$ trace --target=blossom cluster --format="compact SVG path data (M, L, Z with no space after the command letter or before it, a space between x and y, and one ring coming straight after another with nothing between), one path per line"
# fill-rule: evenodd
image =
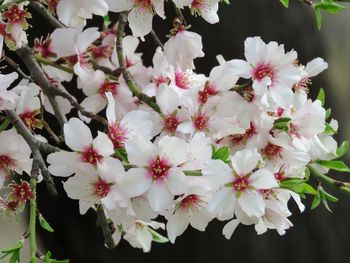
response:
M79 200L80 214L102 206L115 227L113 237L116 244L122 237L134 246L149 251L157 229L165 228L169 239L172 243L190 226L204 232L210 221L217 219L227 222L221 233L229 240L238 225L253 225L259 235L273 228L281 235L292 226L288 204L291 198L301 211L305 210L300 197L308 191L291 187L293 181L307 182L309 165L322 172L328 172L328 168L317 163L318 160L334 160L337 156L337 143L332 137L338 128L335 120L327 121L329 112L325 110L321 99L315 100L308 98L309 81L329 66L322 58L316 58L305 65L298 63L297 51L286 51L283 45L273 42L266 43L259 37L250 37L244 42L245 58L226 60L218 55L218 65L206 76L195 71L194 59L204 56L201 36L191 31L181 23L176 25L164 46L155 50L152 67L143 65L142 54L136 52L140 39L152 31L152 17L156 14L165 19L163 0L100 0L88 1L46 1L66 27L56 29L45 39L36 39L33 50L49 82L63 92L69 94L64 85L76 81L84 96L82 100L75 98L75 103L93 115L105 116L109 124L97 131L89 128L91 117L73 109L75 104L61 97L57 97L58 107L69 120L63 126L64 143L69 147L47 155L48 170L53 176L64 177L63 186L69 198ZM14 110L38 141L47 142L40 131L46 125L41 111L56 114L49 99L33 81L24 79L15 87L10 86L18 77L17 73L0 76L0 111ZM30 174L32 163L31 150L20 134L13 128L0 132L0 187L12 172ZM9 47L22 47L25 36L25 18L30 16L21 4L14 4L2 15L7 24L2 34ZM108 11L117 12L128 11L128 21L133 34L122 37L121 45L116 45L118 32L113 26L102 29L92 27L84 28L86 21L94 15L105 16ZM217 22L218 0L175 0L176 8L190 7L192 11L211 23ZM4 210L11 208L11 200L2 200ZM15 11L20 21L11 19ZM21 30L12 31L19 22ZM31 199L31 191L24 196ZM137 92L129 87L137 87Z

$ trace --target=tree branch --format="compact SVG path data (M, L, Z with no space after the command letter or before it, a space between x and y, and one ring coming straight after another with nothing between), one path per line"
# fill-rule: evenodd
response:
M117 31L117 35L116 46L118 58L119 65L124 79L127 84L128 87L134 96L152 108L157 112L160 112L160 108L152 98L143 93L140 89L135 83L129 71L127 70L124 57L122 39L123 41L125 27L127 23L126 13L120 13L119 16L119 22Z
M30 6L38 13L42 16L55 28L64 28L65 26L56 18L49 12L45 6L40 3L36 1L32 1L34 2L30 2Z
M101 227L105 242L105 245L110 249L115 248L116 246L113 239L112 234L113 236L113 229L112 229L110 224L107 219L106 214L104 210L102 205L98 205L97 207L96 205L97 213L97 226Z
M34 136L30 133L28 129L15 111L9 110L5 111L10 120L17 130L17 131L24 139L27 143L31 149L33 157L33 165L36 164L39 166L48 190L52 195L56 196L58 195L56 187L50 174L40 151L40 145L44 148L43 144L38 144ZM55 150L51 146L47 146L46 150L48 151Z
M27 67L35 83L41 88L44 93L48 98L56 117L60 124L62 129L64 125L67 121L66 117L61 111L56 100L55 96L52 96L51 92L54 86L50 84L48 80L45 76L41 68L35 59L32 50L28 47L24 47L15 51L20 57L24 63Z
M344 182L333 179L321 173L315 168L311 165L306 166L310 169L312 175L313 175L321 181L328 184L328 185L332 186L337 189L338 189L347 194L350 195L350 190L349 183Z

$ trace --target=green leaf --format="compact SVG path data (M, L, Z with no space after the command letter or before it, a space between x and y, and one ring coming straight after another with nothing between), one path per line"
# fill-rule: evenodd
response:
M341 172L345 172L350 173L350 169L343 161L339 161L333 160L332 161L326 160L317 160L316 163L320 164L320 165L333 170Z
M126 148L120 148L116 150L115 151L115 156L119 158L120 160L124 162L129 163L126 150L124 149Z
M314 198L311 206L311 210L315 209L316 208L320 205L321 201L321 198L319 193L317 194L316 194Z
M288 189L302 196L302 198L305 194L316 195L317 193L317 191L310 185L306 183L308 181L307 180L299 178L289 178L280 182L280 187L283 188Z
M1 132L7 129L7 128L11 122L7 117L1 124L0 127L0 132Z
M349 143L348 141L344 141L338 148L336 152L336 153L337 158L340 158L344 156L348 151L349 147Z
M320 10L319 9L315 9L314 8L316 17L317 25L318 30L321 30L322 24L322 15Z
M327 120L330 116L332 111L331 108L329 108L326 110L326 114L325 119Z
M40 213L39 215L39 222L42 228L46 230L51 233L55 232L54 231L54 230L46 220Z
M52 255L50 251L47 252L47 253L42 259L44 263L69 263L69 260L60 260L52 259L51 256Z
M10 255L11 255L10 260L9 258L9 263L13 263L20 262L20 250L23 248L24 240L22 239L13 246L13 247L2 250L3 255L2 256L0 259L2 259Z
M341 11L345 9L345 7L333 1L322 1L318 3L315 3L313 7L316 9L321 9L326 11L331 14L337 14L341 12Z
M310 177L310 169L307 167L305 170L305 180L307 180L308 181Z
M320 88L318 95L316 99L320 101L322 106L324 106L325 102L325 92L323 88Z
M321 187L320 186L320 191L319 189L321 197L331 202L338 202L339 200L338 198L328 193Z
M327 135L333 135L337 133L336 129L335 131L334 129L330 124L326 123L325 124L326 127L323 133Z
M12 253L17 250L21 250L19 249L23 248L23 242L24 244L23 240L20 240L20 241L16 243L13 247L8 248L1 251L3 253Z
M226 147L223 147L215 151L212 155L212 159L217 160L221 160L225 162L229 157L230 155L229 148L225 146Z
M280 118L274 121L273 129L277 129L285 131L288 131L289 129L288 125L291 120L290 118Z
M160 234L154 230L152 228L148 227L149 232L152 234L152 239L154 242L161 243L167 243L169 240L165 237Z
M289 4L289 0L280 0L280 1L285 8L288 8Z

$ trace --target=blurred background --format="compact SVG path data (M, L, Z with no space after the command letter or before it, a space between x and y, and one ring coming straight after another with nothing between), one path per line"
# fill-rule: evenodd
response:
M261 236L257 236L253 227L240 226L229 241L224 238L221 233L224 224L220 222L212 222L204 233L189 229L185 234L178 238L175 245L165 244L153 244L151 253L145 254L123 241L114 250L109 250L104 247L101 231L96 226L96 213L90 210L85 216L80 216L77 202L68 199L57 180L61 195L60 199L47 195L44 185L39 187L39 208L56 231L52 234L40 230L39 235L42 251L51 250L55 258L68 259L73 263L145 262L159 263L186 262L233 262L237 263L252 262L286 263L293 262L303 263L316 262L349 262L350 236L350 197L331 190L329 191L340 198L340 202L330 205L334 213L330 213L322 206L312 211L308 209L302 215L291 203L294 214L291 218L294 226L282 237L272 230ZM304 64L316 57L323 57L329 64L329 69L314 79L309 91L314 99L322 86L326 91L326 105L332 108L332 116L340 122L338 137L339 142L350 138L350 102L350 4L345 4L348 8L339 15L324 15L324 23L321 31L317 30L313 10L301 2L291 0L291 7L287 10L276 0L231 0L231 6L221 5L219 11L220 23L213 25L208 24L200 18L192 19L188 12L184 12L187 20L192 26L192 30L202 35L206 57L196 61L197 71L208 74L211 68L217 64L215 55L222 54L227 60L244 57L244 40L250 36L261 36L265 42L274 41L285 44L287 50L294 49L298 52L300 62ZM20 219L18 224L6 218L0 218L0 249L16 243L25 231L26 218ZM35 12L30 35L38 37L52 31ZM140 46L139 51L144 53L145 63L149 65L156 46L149 36ZM164 42L171 26L171 19L164 21L156 17L154 21L155 30ZM168 2L167 16L171 18L175 15ZM306 200L308 208L312 200ZM97 17L95 23L102 22Z

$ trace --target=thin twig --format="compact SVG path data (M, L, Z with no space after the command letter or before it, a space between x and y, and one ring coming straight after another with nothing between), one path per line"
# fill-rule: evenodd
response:
M154 30L153 31L152 29L151 34L156 44L164 50L164 46L163 44Z
M22 136L27 143L31 149L33 157L33 164L34 162L39 165L40 169L48 190L52 195L57 196L58 194L53 180L48 170L44 160L40 151L40 149L39 145L43 148L43 144L39 144L32 134L30 132L18 115L15 111L11 110L7 110L5 111L8 117L16 128L18 133ZM50 150L54 150L49 146L48 149L51 148Z
M97 213L97 226L101 227L105 242L105 245L110 249L115 248L116 246L113 239L112 234L113 236L113 229L108 221L107 217L102 205L98 205L97 207L96 205Z
M7 63L10 66L23 78L29 80L31 82L33 82L32 78L23 72L19 65L15 62L9 57L6 56L4 52L3 51L2 57Z
M27 67L35 83L42 89L43 93L47 96L50 103L52 107L56 117L60 124L62 130L64 125L67 121L66 116L62 112L59 107L55 96L52 96L51 91L54 86L50 84L44 73L38 63L35 59L33 55L33 51L28 47L24 47L16 50L16 52L22 60Z
M328 184L329 185L334 187L349 195L350 195L350 190L349 183L336 180L331 178L320 172L315 168L311 165L307 165L310 170L312 175L314 176L321 181Z
M45 6L40 3L36 1L32 1L30 4L31 7L42 16L55 28L64 28L65 26L56 18L49 12Z
M116 46L118 58L118 60L123 77L128 87L134 96L138 98L141 102L143 102L152 108L157 112L160 112L160 109L156 102L150 97L143 93L140 89L135 83L130 73L127 69L125 63L124 55L123 50L123 46L122 42L124 35L124 30L127 23L127 20L126 13L120 13L119 16L119 20L117 34Z

